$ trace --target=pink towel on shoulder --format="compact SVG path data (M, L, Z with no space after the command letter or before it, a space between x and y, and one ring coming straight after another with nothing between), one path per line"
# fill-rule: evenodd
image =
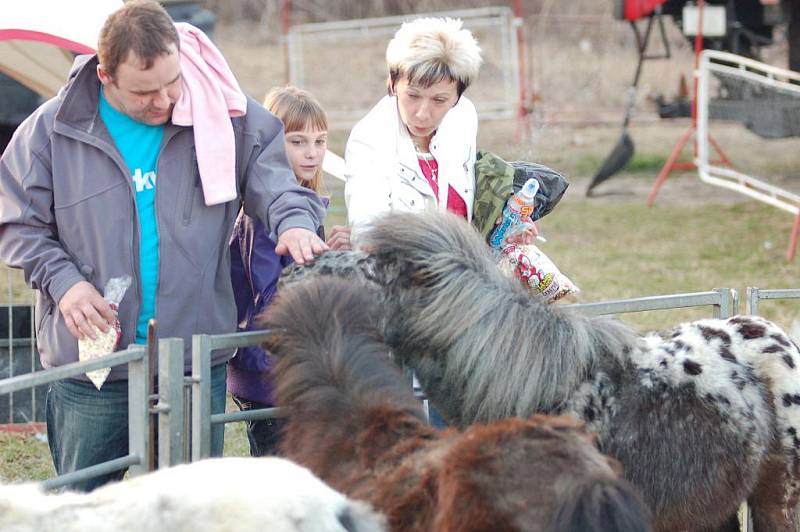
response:
M198 166L206 205L214 205L236 199L235 154L235 139L230 117L242 116L246 113L247 99L220 51L201 30L187 23L175 23L180 40L180 54L182 77L182 95L174 106L172 120L175 125L193 126Z

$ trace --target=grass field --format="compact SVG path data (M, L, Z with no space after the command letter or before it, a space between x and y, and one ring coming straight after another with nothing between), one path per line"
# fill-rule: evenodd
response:
M54 476L54 471L44 435L36 435L0 432L0 481L11 482L26 480L41 480Z

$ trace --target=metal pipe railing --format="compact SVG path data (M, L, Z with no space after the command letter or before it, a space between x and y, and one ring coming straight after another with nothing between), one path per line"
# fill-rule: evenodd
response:
M784 299L800 299L800 289L760 289L756 287L748 287L746 295L747 299L747 312L753 315L757 315L759 311L759 304L761 300Z
M726 318L736 314L738 307L738 293L735 289L719 288L711 291L654 296L567 305L562 308L573 308L590 315L598 315L615 314L705 306L712 306L714 318Z
M214 350L235 348L261 344L271 335L271 331L251 331L247 332L215 335L194 335L192 339L192 415L191 460L196 461L210 456L212 416L211 411L210 388L211 354ZM215 423L225 422L223 418L216 417Z
M77 362L32 373L0 380L0 395L7 394L60 380L79 376L94 370L128 364L129 455L65 474L42 482L46 488L52 489L127 468L132 476L146 472L150 448L147 436L147 422L150 415L147 390L148 358L145 346L131 345L127 349L88 361Z
M269 419L284 417L285 414L282 408L274 407L266 408L242 411L228 412L221 414L215 414L211 415L210 422L211 425L235 422Z

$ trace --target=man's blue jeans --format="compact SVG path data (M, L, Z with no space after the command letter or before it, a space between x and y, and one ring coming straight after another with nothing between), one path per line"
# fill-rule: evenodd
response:
M60 475L128 455L128 381L107 381L99 392L91 382L74 379L65 379L51 383L46 400L46 414L48 441L56 473ZM211 368L211 413L216 414L224 413L226 401L226 363ZM69 488L79 491L90 491L108 482L121 479L125 470L104 475L73 484ZM212 425L211 456L222 456L224 441L224 424Z

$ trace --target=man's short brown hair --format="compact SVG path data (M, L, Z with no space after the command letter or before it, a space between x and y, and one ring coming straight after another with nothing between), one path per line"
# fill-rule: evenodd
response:
M134 0L128 2L108 17L101 30L98 42L98 53L99 61L106 73L113 78L118 66L127 60L129 53L132 52L143 61L146 69L150 69L157 58L170 52L169 46L173 44L179 48L179 39L173 21L163 7L156 2L148 0Z

